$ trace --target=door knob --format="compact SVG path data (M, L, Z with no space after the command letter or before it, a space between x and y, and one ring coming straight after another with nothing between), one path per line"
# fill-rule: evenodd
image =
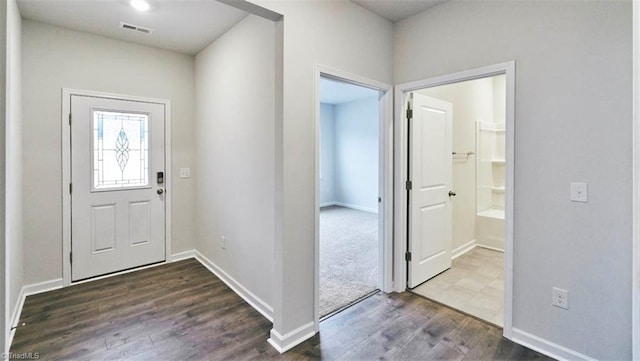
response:
M164 193L164 189L162 188L158 188L157 190L157 194L160 195L162 195Z
M449 191L448 195L450 196L448 197L456 196L456 192L452 191Z

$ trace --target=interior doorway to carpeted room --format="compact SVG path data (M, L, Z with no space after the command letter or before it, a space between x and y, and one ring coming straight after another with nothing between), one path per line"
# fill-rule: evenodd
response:
M379 91L329 78L320 77L320 121L319 184L319 314L321 318L331 315L378 291L379 267L379 221L378 207L379 183Z

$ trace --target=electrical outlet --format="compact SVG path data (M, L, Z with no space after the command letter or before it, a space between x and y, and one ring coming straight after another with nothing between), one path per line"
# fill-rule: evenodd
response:
M572 182L570 185L570 190L571 196L570 198L572 202L576 202L587 203L588 201L588 187L587 183L581 182Z
M221 236L221 249L226 249L226 238L225 236Z
M568 291L566 290L555 287L553 287L552 298L552 305L560 308L567 309L568 309L569 303L568 295Z

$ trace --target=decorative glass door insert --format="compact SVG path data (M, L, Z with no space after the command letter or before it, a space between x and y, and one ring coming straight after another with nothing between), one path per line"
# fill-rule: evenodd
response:
M92 148L93 152L92 179L92 191L98 191L131 188L144 188L149 187L149 114L127 113L103 110L92 110L93 126Z

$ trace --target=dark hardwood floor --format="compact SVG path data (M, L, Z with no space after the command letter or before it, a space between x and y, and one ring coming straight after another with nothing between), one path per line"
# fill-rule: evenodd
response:
M195 260L186 260L32 296L27 297L20 321L11 349L13 353L38 353L42 360L260 360L266 359L311 360L535 360L549 358L502 338L500 329L409 293L387 295L379 293L322 322L320 333L281 356L266 342L272 325L217 278Z

